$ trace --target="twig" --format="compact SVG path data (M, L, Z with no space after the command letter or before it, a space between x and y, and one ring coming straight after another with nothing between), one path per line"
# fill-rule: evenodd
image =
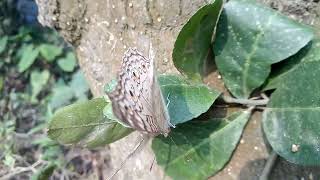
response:
M239 99L233 98L229 96L222 96L222 99L227 103L233 103L245 105L252 106L257 106L266 105L268 103L268 99L253 100L251 99Z
M278 156L276 152L274 151L272 151L265 164L265 166L262 172L260 178L259 176L259 180L268 180L269 175L276 161Z
M0 178L0 180L5 180L9 179L13 176L17 175L21 173L30 171L34 171L37 166L44 162L45 161L42 161L41 159L39 160L30 166L26 167L20 167L14 168L11 172L11 173L5 175Z

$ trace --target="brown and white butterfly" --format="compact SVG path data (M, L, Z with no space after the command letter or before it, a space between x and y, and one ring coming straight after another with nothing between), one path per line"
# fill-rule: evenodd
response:
M174 127L170 122L168 111L156 76L156 72L154 63L154 59L152 56L152 48L149 53L149 58L147 58L134 48L129 48L126 52L123 58L121 70L118 77L118 83L114 90L107 94L112 103L113 112L120 122L125 125L141 132L144 134L155 136L160 134L167 136L170 131L170 126Z

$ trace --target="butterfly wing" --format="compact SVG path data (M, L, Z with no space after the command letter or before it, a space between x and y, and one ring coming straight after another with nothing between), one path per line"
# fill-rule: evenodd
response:
M154 78L152 89L153 89L152 93L153 101L152 100L153 110L154 114L156 123L160 131L160 133L164 135L165 137L170 131L170 126L174 127L174 126L170 124L170 118L168 112L167 107L164 100L159 84L156 76L152 77Z
M153 61L145 57L135 49L129 49L124 55L120 74L119 75L118 84L113 92L107 94L112 102L113 111L116 117L123 123L137 130L151 134L155 134L156 135L160 133L165 134L169 131L164 127L163 122L169 120L164 116L162 115L165 107L163 101L153 100L162 97L159 86L156 80Z

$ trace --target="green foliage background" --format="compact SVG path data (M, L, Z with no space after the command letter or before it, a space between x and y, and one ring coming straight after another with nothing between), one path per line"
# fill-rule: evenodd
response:
M17 11L15 1L4 0L0 2L0 164L4 164L0 168L0 177L4 178L13 173L17 172L19 168L25 166L25 161L30 164L36 163L37 173L31 170L13 176L16 178L28 177L34 179L42 179L51 175L54 169L69 169L73 167L64 160L64 152L69 150L65 148L46 137L46 124L56 109L60 107L76 101L82 101L90 98L89 89L86 83L83 75L78 69L76 58L72 48L67 45L57 33L51 29L42 27L36 23L28 23L24 21L20 13ZM32 152L32 155L25 156L27 152ZM49 175L45 176L49 171Z

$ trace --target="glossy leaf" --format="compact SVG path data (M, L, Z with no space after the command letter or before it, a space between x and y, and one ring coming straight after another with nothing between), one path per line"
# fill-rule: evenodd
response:
M238 143L244 128L251 114L249 110L247 111L235 113L224 119L213 119L206 121L192 121L192 122L180 125L169 134L170 137L166 138L160 136L154 139L152 144L152 148L155 153L156 159L158 164L163 167L165 172L174 179L189 180L206 179L219 171L228 162L232 155L232 154Z
M39 53L39 50L32 45L28 45L20 52L22 52L21 57L18 64L18 71L20 72L24 72L26 70L33 64L37 57Z
M180 32L177 38L174 46L173 55L172 54L174 64L179 71L187 75L191 79L200 81L206 67L206 61L209 50L210 50L212 37L222 8L223 0L216 0L211 4L206 5L198 10L190 19L184 26Z
M76 65L76 58L73 52L69 52L69 54L68 52L65 58L63 58L59 59L58 62L59 67L66 72L72 72L74 69Z
M76 103L65 107L58 110L54 115L50 122L49 127L48 136L52 139L56 140L61 143L66 144L81 144L90 147L96 147L102 143L107 144L115 141L125 136L133 130L125 128L116 122L117 121L110 120L104 117L103 112L104 107L108 104L103 98L97 98L86 102Z
M159 75L158 80L159 84L169 112L170 120L172 124L178 124L183 123L197 117L208 110L221 93L216 90L210 88L202 83L192 82L181 76L177 75ZM105 86L105 91L108 92L112 91L117 83L116 81L112 81Z
M232 94L238 98L248 98L253 90L261 86L268 76L271 68L271 64L279 62L295 54L311 40L313 36L311 28L298 23L286 17L271 9L251 0L230 0L225 6L220 18L217 29L216 38L214 45L214 52L216 56L215 60L219 71L222 76L226 86Z
M294 74L290 75L295 69L299 68L299 66L309 62L318 61L320 62L320 39L316 39L311 42L297 54L291 57L284 61L281 65L277 66L276 67L273 71L267 83L264 88L264 90L268 90L275 89L280 86L286 81L286 78L292 78L292 76L296 76Z
M318 53L316 58L312 56L308 56L310 59L300 63L298 67L291 71L289 75L281 83L271 96L270 101L263 115L263 128L266 136L273 149L280 155L290 162L303 165L320 165L320 125L319 121L320 113L320 83L319 79L320 75L320 65L319 61L320 57Z
M197 117L208 110L221 93L210 88L202 83L193 83L187 80L180 76L170 75L161 75L158 79L160 84L163 95L166 101L171 121L171 123L176 124L183 123Z
M41 55L43 56L45 60L49 61L53 61L56 57L62 54L62 47L56 46L57 45L47 44L43 44L39 46L39 50Z
M49 137L58 141L64 144L71 144L80 143L90 147L96 147L111 143L127 135L133 131L133 129L127 128L118 123L112 112L112 107L110 102L103 99L104 98L101 98L82 103L77 103L63 108L57 111L50 123L49 130ZM163 92L170 101L169 106L169 113L174 124L182 123L192 119L207 111L214 101L219 95L220 93L200 83L191 84L182 77L170 75L159 76L159 81ZM106 86L108 91L113 87L114 83Z

